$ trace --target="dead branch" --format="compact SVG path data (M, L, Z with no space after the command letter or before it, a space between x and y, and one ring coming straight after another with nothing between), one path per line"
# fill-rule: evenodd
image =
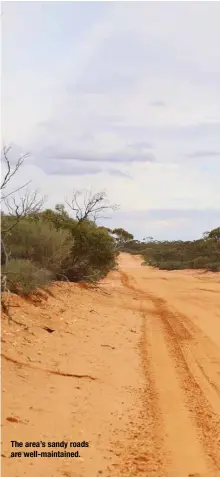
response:
M4 146L3 149L3 158L5 162L7 171L6 172L3 178L0 189L2 191L4 190L13 177L17 172L23 163L26 157L28 157L28 153L23 155L20 157L15 165L14 169L11 168L11 164L9 158L8 159L8 154L11 148L10 146L8 147ZM10 193L10 195L19 190L21 189L19 188ZM8 196L3 195L1 199L5 199ZM21 187L22 189L25 185Z
M21 186L7 193L7 187L17 172L19 170L28 154L25 154L18 159L13 170L8 155L11 147L3 146L3 154L1 157L5 163L6 167L6 171L3 177L0 189L1 191L1 200L8 212L8 216L12 217L14 220L10 221L6 227L1 228L1 263L4 267L5 271L1 275L1 293L6 292L7 299L4 303L4 309L7 311L8 319L12 319L9 312L9 303L10 291L8 287L8 282L10 282L7 276L7 270L10 254L7 250L5 243L5 238L18 223L22 217L33 215L37 213L41 210L44 200L44 199L38 197L38 191L32 192L26 191L24 195L18 199L16 199L15 194L25 188L31 181L29 181Z
M41 211L44 202L44 198L38 197L39 192L37 190L33 192L27 191L26 191L23 197L20 197L19 201L14 198L14 197L10 199L6 199L5 202L8 212L10 216L15 216L19 218L38 213Z
M110 205L107 200L106 192L101 192L94 194L90 191L85 191L74 191L73 196L71 201L65 200L66 203L75 214L78 221L80 223L86 220L92 219L94 222L98 219L103 218L107 218L102 215L103 211L111 210L115 210L119 207L116 205ZM82 203L81 205L80 198Z
M42 208L45 199L37 195L40 193L37 191L32 192L26 191L23 197L17 199L14 197L4 199L4 203L7 210L9 216L14 218L13 222L6 228L1 230L4 235L9 233L18 223L23 217L31 216L40 212Z

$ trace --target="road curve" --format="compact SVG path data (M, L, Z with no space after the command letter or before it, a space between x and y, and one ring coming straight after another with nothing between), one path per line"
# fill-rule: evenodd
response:
M156 270L141 265L141 257L120 254L118 271L111 272L98 289L91 290L85 285L55 283L47 297L38 303L30 303L18 297L12 312L13 321L9 325L7 319L3 320L2 344L3 392L3 465L4 477L120 477L220 477L220 274L180 271L169 272ZM90 446L77 461L66 459L10 459L10 440L33 441L89 440ZM53 333L46 333L46 329L53 329Z

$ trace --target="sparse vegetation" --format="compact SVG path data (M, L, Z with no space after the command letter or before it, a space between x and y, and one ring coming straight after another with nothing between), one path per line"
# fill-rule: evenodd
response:
M134 254L141 254L144 259L144 263L164 270L185 269L203 269L215 272L220 270L220 226L210 232L205 232L200 240L190 241L156 241L151 238L140 241L135 240L132 234L121 228L112 229L96 225L96 219L104 218L107 210L115 210L117 206L109 205L105 192L94 194L87 191L73 191L72 200L65 200L66 206L62 204L57 204L54 209L43 209L43 201L36 192L29 192L26 188L30 181L17 189L8 191L7 187L23 163L26 156L21 157L12 169L8 156L9 149L4 148L3 153L6 169L1 188L1 202L4 206L1 219L1 261L2 265L1 278L2 291L27 294L36 288L45 286L53 280L66 280L76 282L97 282L116 266L116 259L119 252L124 251ZM22 196L18 200L16 194L22 190Z
M89 191L73 191L72 200L65 200L67 209L64 204L57 204L54 210L50 209L43 210L43 202L36 192L30 193L26 188L29 182L20 187L9 192L7 187L23 163L26 155L19 159L13 169L8 158L9 149L4 148L2 156L6 169L1 188L1 202L3 206L1 225L1 260L2 266L1 279L2 291L21 293L28 293L38 287L44 286L54 279L59 280L95 282L106 275L110 270L116 266L116 259L117 255L116 242L109 228L97 227L96 220L105 217L106 212L118 208L108 203L105 191L93 194ZM18 199L18 194L22 190L22 196ZM70 214L76 215L73 218Z
M206 232L201 239L193 241L156 241L152 239L147 240L144 242L132 241L124 247L124 251L127 251L131 253L138 253L143 256L145 264L166 270L191 269L201 269L215 272L220 271L220 228L217 228L209 232Z

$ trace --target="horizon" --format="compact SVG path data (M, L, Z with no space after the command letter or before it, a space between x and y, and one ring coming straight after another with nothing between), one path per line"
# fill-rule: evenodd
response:
M12 143L12 161L22 153L30 152L30 156L12 183L16 187L31 179L33 188L40 189L41 193L48 196L46 207L53 207L71 195L72 189L91 189L95 192L105 190L111 203L120 204L120 210L111 214L111 219L101 222L110 228L123 227L140 240L150 235L156 240L194 240L220 225L220 190L219 186L220 166L220 37L219 24L220 6L218 2L203 3L185 2L172 3L142 2L2 2L2 143Z

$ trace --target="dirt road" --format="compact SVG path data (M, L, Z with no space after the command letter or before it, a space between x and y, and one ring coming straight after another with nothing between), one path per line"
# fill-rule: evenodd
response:
M11 324L3 316L2 333L2 403L3 407L2 424L2 453L3 477L219 477L220 473L220 274L208 274L196 272L164 272L141 266L141 259L122 253L119 259L119 270L109 274L98 290L88 290L86 286L62 283L54 283L49 292L31 301L13 296ZM68 442L67 451L79 451L80 457L44 457L39 453L51 451L47 442ZM38 457L24 457L23 451L36 451L36 448L12 447L11 440L23 442L39 442ZM88 441L90 447L70 448L70 442ZM11 452L20 452L22 456L10 457ZM61 448L51 448L55 452L65 450Z

